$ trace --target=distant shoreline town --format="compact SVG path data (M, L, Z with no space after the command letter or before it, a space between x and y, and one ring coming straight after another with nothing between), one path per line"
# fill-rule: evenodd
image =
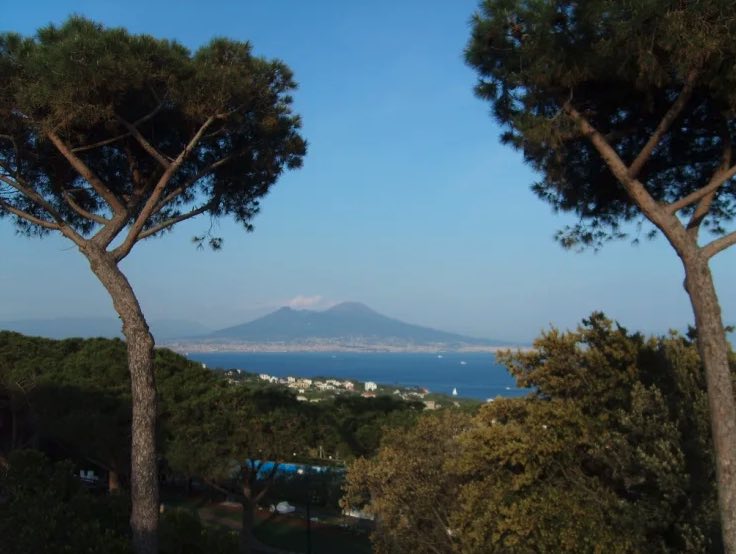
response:
M228 382L232 384L257 383L288 388L295 394L298 401L307 402L319 402L343 395L354 395L366 398L374 398L378 396L389 396L406 401L420 402L426 410L436 410L444 406L477 405L481 403L479 400L458 396L456 391L450 396L440 393L433 393L425 387L381 384L373 381L362 381L354 379L341 379L326 377L315 377L309 378L292 376L280 377L264 373L258 374L239 369L230 369L222 371ZM493 401L489 398L486 402Z

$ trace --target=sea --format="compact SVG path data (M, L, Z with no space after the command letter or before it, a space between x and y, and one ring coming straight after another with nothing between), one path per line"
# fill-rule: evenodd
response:
M493 353L326 353L322 352L306 353L259 353L243 352L231 353L220 352L216 353L188 353L189 359L203 363L210 369L239 369L258 374L264 373L279 377L330 377L363 381L373 381L379 384L423 387L432 392L450 395L456 388L458 396L482 400L528 394L528 389L519 388L504 366L498 364Z

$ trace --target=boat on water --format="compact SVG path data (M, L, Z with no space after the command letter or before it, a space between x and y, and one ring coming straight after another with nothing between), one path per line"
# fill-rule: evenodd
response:
M453 388L452 392L452 396L458 396L458 393L457 388Z

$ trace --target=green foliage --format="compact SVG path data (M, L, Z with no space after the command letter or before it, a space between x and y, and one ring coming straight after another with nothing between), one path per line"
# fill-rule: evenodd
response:
M0 34L0 67L3 77L0 87L0 169L4 179L0 216L12 216L22 232L41 233L48 231L13 209L56 224L60 218L81 233L90 233L100 221L93 216L108 217L113 211L127 222L143 216L147 230L200 206L212 216L231 215L250 230L250 219L258 210L260 200L285 168L299 168L307 146L298 132L301 120L291 112L291 93L296 87L291 71L283 62L252 56L250 44L217 38L193 53L176 42L132 34L121 28L108 28L80 17L72 17L60 26L42 27L32 39L10 33ZM117 207L95 182L78 171L52 138L53 134L80 158L124 208ZM183 153L184 159L157 194L155 210L148 212L144 206L167 165ZM115 235L122 230L117 223L101 223ZM199 140L189 144L201 129Z
M5 451L35 442L51 442L62 448L66 455L78 459L87 458L106 468L118 467L123 474L129 457L126 439L129 435L130 419L130 404L125 363L124 345L120 341L71 339L66 341L53 341L45 339L24 337L16 333L1 332L0 337L0 394L4 391L9 398L11 423L16 426L15 437L6 436L0 429L0 449Z
M81 489L79 482L72 476L72 466L69 462L50 463L41 452L29 450L15 450L8 458L9 465L0 474L0 535L2 539L2 552L9 554L23 554L31 552L41 554L56 554L76 552L97 553L131 553L126 535L128 507L121 503L121 499L108 499L94 498Z
M477 427L466 436L462 458L456 462L456 470L467 481L462 490L460 504L453 516L453 523L468 552L485 548L489 551L541 552L631 552L634 546L628 531L634 522L626 520L614 493L585 471L580 461L597 450L601 437L607 434L605 425L598 425L563 401L546 401L538 406L527 401L497 400L491 409L483 410L476 423ZM609 521L616 521L617 527L609 527Z
M129 472L131 411L129 375L127 368L125 343L116 339L70 339L62 341L25 337L16 333L0 332L0 394L19 406L15 415L21 426L14 444L9 435L10 425L0 428L0 448L6 452L23 444L34 441L77 461L89 461L102 468L117 473L124 481ZM212 372L167 350L157 350L155 359L159 394L163 441L167 440L171 428L168 424L177 408L193 398L197 398L221 381ZM24 384L21 391L14 383Z
M200 476L216 482L241 479L241 471L249 471L247 460L268 460L279 461L292 460L295 452L303 456L305 446L303 438L306 422L299 410L299 404L291 394L275 390L253 392L244 387L231 387L222 382L219 386L213 386L205 394L192 398L190 402L179 404L170 419L171 437L165 449L167 459L174 470L188 476Z
M532 351L499 355L521 385L536 391L526 398L499 399L482 407L479 413L461 425L440 425L444 421L421 418L414 428L386 435L376 458L358 460L350 469L345 499L352 505L366 504L379 521L373 541L379 552L718 552L721 547L717 513L714 465L703 370L694 344L677 334L650 340L616 325L600 314L593 314L577 331L565 333L552 330L537 340Z
M666 0L616 1L608 0L484 0L473 20L473 34L466 52L467 62L479 72L478 96L491 101L495 118L506 130L502 140L523 151L526 161L543 175L533 190L556 209L576 213L581 222L558 235L564 246L596 245L623 235L622 223L638 217L640 213L593 146L564 111L567 102L573 104L610 143L626 164L632 163L688 80L694 78L694 95L637 176L655 200L668 203L704 186L722 162L723 150L736 136L736 17L729 3L716 0L693 2ZM733 180L729 180L715 197L705 222L713 231L722 232L721 224L736 215Z
M376 452L384 428L409 425L422 410L421 404L402 401L386 396L371 399L354 396L337 397L317 404L297 402L293 396L276 387L230 386L217 374L168 350L157 349L155 365L159 403L160 439L174 467L189 475L195 475L206 463L197 460L199 450L209 459L213 452L235 448L253 453L270 451L280 459L292 459L296 450L302 456L322 445L324 454L344 459ZM28 337L16 333L0 332L0 382L7 396L16 382L23 384L24 390L16 389L13 397L20 407L31 408L35 436L62 446L68 456L93 459L107 466L127 460L129 444L130 400L125 342L115 339L69 339L61 341ZM268 433L276 433L286 442L279 448ZM192 449L191 444L208 444L211 448ZM274 425L281 418L285 426ZM241 447L232 446L240 440Z
M445 470L446 461L458 448L458 436L469 424L469 417L459 412L444 410L438 413L421 416L413 427L393 429L384 435L380 449L375 458L359 458L350 466L345 486L344 506L348 508L360 508L367 503L367 510L377 517L377 527L371 538L376 553L395 553L414 552L418 553L451 552L454 538L449 531L449 517L456 500L459 482Z
M381 437L391 428L397 440L421 412L421 404L401 401L387 396L378 398L340 397L318 403L298 402L292 393L280 387L252 387L247 384L231 384L220 375L170 351L158 349L154 358L159 399L159 438L164 458L162 462L174 476L201 478L241 500L245 492L262 503L285 498L301 501L306 497L305 480L283 478L274 482L274 497L268 497L269 475L257 472L260 460L303 461L315 458L320 446L324 455L342 459L376 453ZM130 418L129 377L126 366L126 349L123 341L102 339L72 339L60 341L29 337L0 331L0 457L18 447L10 443L10 425L5 425L9 393L22 408L16 415L23 424L22 441L41 445L56 456L68 457L83 465L93 462L96 466L117 472L124 487L129 470ZM162 548L167 552L220 552L213 541L228 545L231 537L221 536L188 520L186 514L168 514L162 521ZM308 487L313 504L336 509L341 472L312 476ZM22 391L8 388L17 381L25 384ZM107 502L119 502L113 496ZM189 530L180 534L180 526Z
M462 475L474 478L462 488L460 506L454 520L460 535L468 538L468 548L510 549L523 552L529 543L538 551L657 552L717 552L719 546L712 447L710 443L703 372L694 346L679 336L648 340L614 325L600 314L593 314L576 333L549 332L536 341L534 352L509 354L502 358L521 384L537 389L531 398L500 401L485 407L476 419L477 426L463 437L466 447L455 466ZM494 468L476 482L481 467Z
M381 438L385 430L391 428L401 428L411 425L423 409L423 404L419 402L407 402L387 396L379 396L375 398L365 398L350 395L336 397L330 401L321 403L319 409L320 440L325 446L325 451L337 453L340 458L350 460L356 457L373 455L378 449Z
M114 472L120 476L129 475L130 447L131 406L129 393L117 394L108 390L102 390L75 385L57 385L53 383L45 382L38 385L29 395L29 401L32 406L40 439L61 449L64 455L79 460L86 460L105 470Z

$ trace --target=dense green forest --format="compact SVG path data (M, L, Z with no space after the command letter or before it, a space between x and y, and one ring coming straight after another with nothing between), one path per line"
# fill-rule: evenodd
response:
M115 339L72 339L60 341L27 337L16 333L0 332L0 462L5 470L0 479L0 518L11 539L3 545L8 552L59 552L73 550L112 551L109 540L124 545L127 536L125 499L129 478L131 408L125 342ZM389 398L340 397L319 403L300 402L285 388L269 385L233 384L219 374L170 351L156 350L156 376L159 395L159 478L163 486L188 489L193 480L209 491L242 503L243 527L249 534L256 504L268 505L277 498L268 495L273 488L281 498L288 497L289 485L279 481L276 472L264 474L259 466L262 461L316 463L340 468L357 456L371 456L377 450L384 427L406 427L419 415L421 405ZM71 478L72 472L91 468L108 479L104 487L111 502L85 493L79 482ZM340 491L338 481L313 483L315 502L336 509ZM26 522L38 517L55 521L54 512L63 516L54 527L46 527L47 535L32 532ZM200 540L207 542L214 531L202 528ZM29 528L29 533L11 533L9 529Z

